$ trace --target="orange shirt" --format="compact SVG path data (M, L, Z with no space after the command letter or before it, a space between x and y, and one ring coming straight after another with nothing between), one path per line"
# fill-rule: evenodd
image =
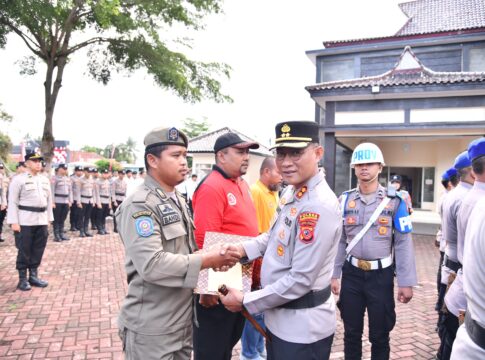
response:
M269 190L259 179L256 183L251 186L251 195L256 211L257 216L259 233L263 233L269 231L273 221L279 200L278 192ZM253 261L252 290L257 290L261 287L260 282L260 274L262 262L262 258L260 258Z
M258 227L259 233L263 233L269 231L274 216L276 211L279 200L278 192L269 190L259 179L256 183L251 186L251 194L254 205L256 209L258 223Z

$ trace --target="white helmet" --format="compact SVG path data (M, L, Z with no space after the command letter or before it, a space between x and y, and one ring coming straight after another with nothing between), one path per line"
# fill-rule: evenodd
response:
M379 147L372 143L361 143L355 148L353 152L350 166L353 168L356 164L373 163L379 163L385 166L383 155Z

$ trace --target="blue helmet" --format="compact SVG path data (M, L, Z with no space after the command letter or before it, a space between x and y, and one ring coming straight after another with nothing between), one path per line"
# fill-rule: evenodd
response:
M452 167L448 169L442 174L442 180L443 180L447 181L451 179L452 176L456 176L458 174L457 170L453 167Z
M471 162L469 157L468 155L468 151L464 151L458 155L455 160L454 164L454 168L458 170L461 169L472 166L471 165Z
M485 137L482 137L471 142L468 147L468 155L470 159L470 161L474 161L474 160L479 158L480 157L485 156Z

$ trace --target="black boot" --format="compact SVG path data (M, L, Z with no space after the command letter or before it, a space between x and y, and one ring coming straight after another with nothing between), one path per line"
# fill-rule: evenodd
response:
M31 290L31 286L27 280L27 270L25 269L21 270L18 270L19 274L19 282L17 286L18 289L22 291L27 291Z
M79 237L83 238L86 237L86 236L83 229L82 230L81 228Z
M109 233L110 232L106 231L106 225L104 224L102 228L105 235L108 235Z
M62 224L59 229L59 233L61 240L66 241L70 240L70 238L66 236L64 231L64 227Z
M84 229L84 233L85 237L91 237L94 235L88 231L88 226L85 226Z
M37 269L33 269L33 267L30 271L29 281L30 285L37 287L41 287L43 288L48 286L48 282L38 278L38 274Z
M54 235L54 241L56 242L60 242L61 240L60 234L59 233L59 229L58 225L54 223L53 227Z

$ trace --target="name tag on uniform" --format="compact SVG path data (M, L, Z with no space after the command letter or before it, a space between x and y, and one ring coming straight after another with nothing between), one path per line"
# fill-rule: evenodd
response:
M162 223L163 225L167 225L178 222L181 220L179 214L175 213L174 214L166 215L162 216Z

